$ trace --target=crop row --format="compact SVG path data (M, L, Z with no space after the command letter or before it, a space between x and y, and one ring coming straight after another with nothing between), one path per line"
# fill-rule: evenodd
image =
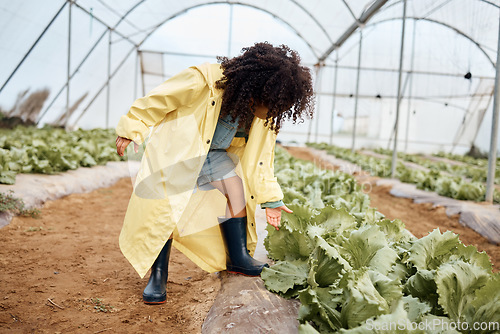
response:
M264 242L269 256L277 262L261 273L267 289L288 298L298 298L302 304L299 309L300 333L482 333L491 333L500 330L500 275L493 273L488 256L484 252L479 253L474 246L464 246L453 232L442 233L437 229L419 240L411 234L400 220L390 220L369 206L370 199L351 176L340 172L318 170L313 163L296 160L281 149L276 149L275 174L283 189L285 201L294 212L290 214L284 212L280 230L267 227L268 235Z
M124 160L128 157L121 157L116 153L114 129L106 129L78 130L69 132L63 129L47 127L42 128L28 127L18 127L14 129L0 129L0 183L9 184L14 184L17 173L30 173L53 174L82 167L90 167L104 164L110 161Z
M473 181L482 182L486 182L487 178L487 164L483 166L463 164L452 164L442 161L431 161L421 156L412 154L407 154L399 151L397 155L399 159L418 164L431 170L435 170L443 172L453 176L458 176L471 179ZM392 156L392 151L390 150L380 148L373 151L382 154ZM494 183L496 184L500 184L500 168L497 168ZM499 163L498 167L500 167Z
M488 160L483 158L475 158L470 156L464 155L453 154L451 153L439 152L432 155L435 155L433 156L444 158L461 162L471 165L480 166L480 167L484 167L488 165ZM500 157L497 157L496 164L497 167L500 167Z
M448 175L436 169L425 171L407 167L400 161L397 161L396 172L396 178L402 182L415 184L418 189L433 191L443 196L460 200L485 201L486 188L484 182L466 180L461 176ZM349 149L342 148L326 144L318 144L310 143L309 146L315 148L328 151L327 153L347 161L353 162L372 175L386 178L391 176L391 166L392 162L390 158L378 158L353 152ZM493 202L500 203L500 192L495 189Z

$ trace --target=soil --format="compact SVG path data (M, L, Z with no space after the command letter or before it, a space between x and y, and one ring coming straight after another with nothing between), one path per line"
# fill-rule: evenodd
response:
M490 257L495 272L500 271L500 246L492 244L485 238L473 230L463 225L459 222L459 216L455 215L450 217L446 215L445 208L440 206L434 207L429 203L418 204L413 202L413 200L394 196L389 193L391 189L389 186L376 186L377 178L365 174L361 175L355 174L354 176L359 182L364 184L363 189L367 189L367 192L370 197L371 206L375 208L389 219L399 219L403 221L407 229L417 237L422 237L438 227L441 232L451 231L459 235L459 239L466 245L473 245L480 251L485 251ZM305 147L286 147L289 153L296 158L313 161L320 167L335 170L339 168L326 161L319 159ZM368 182L370 187L365 187Z
M57 200L46 202L38 219L27 217L15 217L10 224L0 230L0 326L0 333L195 333L201 333L201 326L220 288L220 281L217 274L209 274L200 269L181 253L172 247L167 288L167 303L159 305L145 305L142 300L142 293L148 277L141 279L121 253L118 246L118 238L132 189L131 178L122 178L114 186L83 194L73 194Z
M200 269L173 247L170 261L166 303L161 305L145 305L142 301L142 293L148 278L141 279L119 251L118 238L132 188L130 178L123 178L111 187L83 194L73 194L58 200L46 202L38 219L27 217L15 217L10 224L0 230L0 333L201 333L201 326L220 288L220 281L217 274L209 274ZM420 238L437 227L443 232L449 230L457 233L464 244L472 244L489 255L496 271L500 270L500 247L491 244L483 237L458 222L458 216L448 217L443 207L433 207L429 204L415 204L412 200L391 196L388 186L375 186L376 178L358 175L359 181L372 183L370 194L372 206L391 219L400 218L414 235ZM320 161L305 148L290 148L289 152L298 158L314 161L324 168L337 169L332 164Z

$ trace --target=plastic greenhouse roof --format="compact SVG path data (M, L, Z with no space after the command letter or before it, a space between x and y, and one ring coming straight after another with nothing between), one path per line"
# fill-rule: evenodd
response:
M73 3L97 21L111 28L124 39L138 46L152 33L166 22L189 11L199 7L219 4L230 4L250 7L269 14L289 26L310 48L316 57L323 60L347 37L349 32L356 30L359 25L372 25L388 20L401 19L403 0L347 0L327 1L289 0L203 1L191 0L175 1L153 0L77 0ZM499 0L448 0L444 1L426 0L413 1L408 0L407 18L427 21L446 26L468 38L485 52L493 63L495 57L497 44L495 22L498 26L498 8L500 4ZM37 27L43 26L67 1L63 0L43 2L28 0L13 2L4 0L2 6L3 14L2 27L5 33L26 29L24 42L32 39L41 32ZM29 23L30 29L20 27Z
M8 110L21 99L23 90L47 87L51 92L38 118L41 123L61 121L65 124L87 126L112 126L140 92L153 87L159 76L164 79L189 63L215 60L214 55L236 54L244 37L233 36L233 47L210 47L227 43L227 20L231 19L231 27L240 34L256 31L253 38L277 41L282 40L300 52L305 63L311 66L321 64L324 69L321 77L317 74L318 115L331 114L333 109L340 109L344 117L352 117L353 94L360 97L360 112L363 117L373 109L373 102L381 97L390 102L396 98L398 68L404 0L266 0L210 1L190 0L176 1L154 0L54 0L46 1L28 0L16 1L0 0L0 46L4 61L0 70L0 106ZM406 99L418 102L431 118L445 105L457 116L448 123L455 131L475 103L491 107L491 103L486 104L485 97L492 96L498 40L500 0L407 0L404 68L407 84L403 93ZM208 36L195 40L185 36L189 27L176 25L181 18L202 14L190 23L199 35ZM360 67L364 81L356 88L356 70L361 42L362 31L362 61ZM249 16L257 13L273 20L277 25L269 26L269 21L254 21ZM475 140L482 121L476 121L475 129L470 130L466 140ZM435 133L435 141L450 143L454 135L441 136ZM229 7L235 8L235 18L219 14ZM379 133L389 133L392 125L379 124ZM153 51L157 45L161 56L139 51ZM333 82L336 64L338 72L338 87ZM467 72L473 73L471 81L462 79ZM166 37L174 35L180 39L175 43ZM327 133L331 130L320 126L319 132ZM65 116L60 114L69 108L70 112ZM104 117L104 109L113 111ZM425 132L414 136L425 137Z

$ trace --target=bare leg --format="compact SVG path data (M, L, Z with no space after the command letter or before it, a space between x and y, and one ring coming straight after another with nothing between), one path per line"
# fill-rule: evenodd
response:
M241 178L237 176L233 176L233 177L226 179L218 181L214 181L210 183L213 186L219 190L227 199L226 218L241 217L246 217L246 206L244 194L243 184Z

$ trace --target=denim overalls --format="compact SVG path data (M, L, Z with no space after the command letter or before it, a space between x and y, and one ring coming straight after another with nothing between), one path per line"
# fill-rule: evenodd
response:
M234 137L244 137L248 138L243 129L239 129L239 117L233 120L230 114L224 117L219 119L212 139L210 148L197 180L197 185L200 190L209 190L216 189L209 183L211 182L229 178L237 175L235 171L236 166L225 150L229 147ZM261 207L275 208L284 205L282 201L262 203Z
M200 172L197 182L198 187L202 190L214 189L209 183L213 181L224 179L237 175L235 172L235 165L233 161L227 154L226 150L230 145L237 132L239 124L239 117L233 121L230 115L228 115L223 118L219 118L211 143L210 148L203 166Z

